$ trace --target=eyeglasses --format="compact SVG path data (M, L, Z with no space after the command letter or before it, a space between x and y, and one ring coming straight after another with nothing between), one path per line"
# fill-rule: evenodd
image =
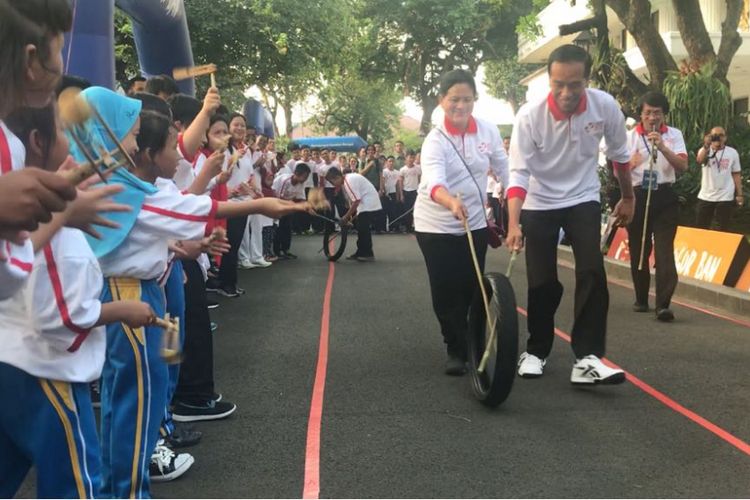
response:
M466 104L470 104L475 102L477 98L473 97L451 97L447 99L449 103L455 105L461 103Z

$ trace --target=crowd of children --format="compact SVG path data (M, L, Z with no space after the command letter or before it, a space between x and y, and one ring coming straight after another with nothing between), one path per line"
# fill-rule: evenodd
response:
M149 482L175 479L189 469L195 457L173 450L198 443L202 436L189 422L226 418L238 408L215 390L214 373L210 293L239 298L238 269L260 268L297 256L291 251L292 235L333 229L333 222L353 225L358 234L357 250L348 258L365 262L374 260L371 231L413 231L412 211L420 179L419 154L397 142L393 156L385 156L379 142L348 156L333 151L292 145L288 162L270 138L257 134L242 114L230 114L222 104L218 89L211 87L202 101L178 92L176 84L167 76L134 80L126 96L62 74L63 35L71 28L73 14L67 0L0 0L0 326L5 342L0 354L0 394L9 402L0 411L0 497L13 497L33 464L37 470L37 494L41 497L149 497ZM67 175L93 158L111 158L125 166L110 173L107 185L94 176L75 187ZM312 189L329 201L324 220L311 207ZM177 345L167 345L164 319L168 313L178 334ZM94 110L77 121L67 115L70 105ZM172 364L167 352L181 351L181 364ZM101 406L99 430L93 407Z

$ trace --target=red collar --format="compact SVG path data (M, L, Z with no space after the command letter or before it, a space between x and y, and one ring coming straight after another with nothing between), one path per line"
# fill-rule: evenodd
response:
M572 116L582 114L587 108L587 94L584 92L575 110L571 114L567 114L559 108L551 92L547 96L547 102L550 112L555 120L559 121L570 118Z
M639 122L635 129L638 134L642 135L646 135L650 132L647 132L643 126L642 122ZM668 132L668 128L663 122L660 128L659 127L659 131L662 135L663 134Z
M477 124L473 116L470 115L467 128L465 132L462 132L453 126L447 119L447 116L444 120L444 126L446 130L450 135L459 136L466 134L477 134Z

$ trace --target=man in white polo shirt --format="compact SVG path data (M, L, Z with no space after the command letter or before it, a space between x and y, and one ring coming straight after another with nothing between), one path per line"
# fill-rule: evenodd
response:
M531 378L541 376L554 339L554 316L562 298L563 288L557 277L557 243L561 227L572 243L576 269L575 312L572 334L572 346L576 359L571 376L571 383L592 384L596 383L615 384L625 381L625 373L605 365L600 359L604 354L609 297L602 255L599 248L601 215L598 158L600 140L605 139L607 156L616 163L623 197L613 212L621 225L631 222L634 208L633 191L628 163L630 159L623 115L613 97L602 91L586 88L592 61L584 49L573 45L564 45L554 50L547 61L551 91L547 98L525 104L517 114L510 145L510 180L508 186L509 222L507 245L513 250L520 250L526 241L526 265L528 284L528 344L519 361L519 376Z
M630 264L636 299L633 308L636 313L649 311L648 300L650 283L649 258L652 246L652 235L655 256L656 288L656 318L661 321L673 321L674 315L669 307L678 279L674 256L674 242L679 216L679 199L672 186L676 179L676 171L684 172L688 167L687 152L682 133L678 129L665 125L664 118L669 111L669 102L664 94L657 92L648 92L639 100L640 123L628 133L628 143L632 155L630 164L632 181L636 198L635 216L628 228L630 252ZM643 256L644 261L641 267L641 248L647 195L650 189L651 194ZM651 157L655 159L653 169L649 172Z
M739 154L735 149L726 145L726 131L721 127L714 127L710 133L708 139L697 155L697 162L702 165L701 189L698 195L697 220L697 226L709 230L715 214L719 231L728 231L729 222L735 205L742 206L744 200L741 182L741 168Z
M350 205L349 209L342 219L342 223L347 223L356 216L355 225L358 234L357 245L357 251L346 258L350 260L357 260L361 262L371 262L375 260L372 244L371 227L373 214L382 209L379 193L367 178L357 173L349 173L344 176L338 168L330 167L326 174L326 180L336 188L342 190Z

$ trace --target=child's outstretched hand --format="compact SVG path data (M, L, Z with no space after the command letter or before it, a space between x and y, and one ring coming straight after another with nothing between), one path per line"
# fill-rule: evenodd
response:
M217 88L213 87L210 87L207 92L204 99L203 104L202 110L210 115L213 115L221 105L221 99Z
M132 209L127 205L115 203L109 197L123 190L122 184L111 184L88 188L79 192L75 200L70 202L65 212L67 218L66 226L79 229L93 237L99 239L102 235L93 227L96 225L116 229L119 225L101 215L104 212L127 212Z

